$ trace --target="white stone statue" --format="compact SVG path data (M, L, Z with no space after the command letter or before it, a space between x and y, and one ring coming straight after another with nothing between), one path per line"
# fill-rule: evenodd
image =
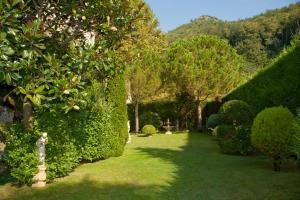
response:
M33 183L32 187L45 187L46 185L46 177L47 179L46 170L45 159L46 155L46 151L45 146L48 142L47 132L44 132L41 137L37 140L36 144L39 152L39 163L37 167L38 167L38 173L34 176L33 181L34 179L34 185Z
M48 139L47 134L45 131L42 136L37 140L36 144L38 148L39 152L39 165L45 165L45 159L46 155L45 146L48 142Z
M128 125L127 123L128 127L128 141L127 142L128 144L131 143L131 139L130 130L130 120L128 120Z

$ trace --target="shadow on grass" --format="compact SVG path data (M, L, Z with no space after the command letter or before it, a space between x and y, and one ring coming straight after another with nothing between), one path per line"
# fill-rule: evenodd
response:
M190 133L187 144L179 150L155 148L136 148L140 152L146 154L154 158L159 158L175 165L177 170L174 179L169 182L168 186L154 185L142 185L131 183L110 183L108 184L100 183L91 176L87 176L77 183L67 183L61 182L49 185L44 189L27 189L10 197L13 199L51 199L55 200L60 199L66 200L71 199L82 199L91 200L95 199L130 200L134 199L143 200L155 199L202 200L216 200L235 199L239 200L258 199L299 199L300 193L300 174L299 170L294 171L274 172L268 167L268 163L265 157L255 156L248 157L224 155L220 153L219 149L214 140L210 136Z

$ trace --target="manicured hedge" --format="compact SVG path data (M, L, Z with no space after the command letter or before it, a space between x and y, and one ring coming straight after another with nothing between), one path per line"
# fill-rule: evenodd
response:
M38 156L35 142L43 132L48 132L48 143L46 146L46 154L47 176L48 182L56 177L61 177L66 175L79 165L83 161L93 161L101 159L105 159L112 156L118 156L122 154L127 140L127 114L124 78L120 77L115 77L108 85L106 96L101 89L101 84L94 83L87 91L87 98L86 96L87 105L78 111L72 110L67 114L58 109L59 106L52 106L49 110L35 113L34 127L34 131L26 131L20 123L12 126L6 137L7 146L5 150L7 154L6 162L11 171L11 175L17 179L20 183L26 183L31 184L33 177L37 171Z
M300 33L294 38L292 46L278 56L268 67L260 72L253 78L249 81L243 85L237 88L225 97L225 101L236 99L245 101L254 108L254 113L257 114L266 107L272 107L281 105L288 108L295 113L296 108L300 107L300 83L299 79L300 75L300 66L299 62L300 58Z
M126 106L127 95L125 85L125 79L124 75L118 75L110 80L108 83L108 88L107 99L109 103L112 107L112 119L111 117L112 128L114 132L114 137L116 138L113 143L112 151L112 156L119 156L123 154L125 144L126 144L128 137L128 127L127 123L128 119L127 114L127 104Z
M292 113L286 108L280 107L274 107L272 108L268 108L259 113L256 117L253 124L251 131L251 140L254 146L262 152L268 156L273 159L274 165L274 170L276 171L280 170L280 165L282 160L291 154L292 150L293 138L293 127L294 117Z

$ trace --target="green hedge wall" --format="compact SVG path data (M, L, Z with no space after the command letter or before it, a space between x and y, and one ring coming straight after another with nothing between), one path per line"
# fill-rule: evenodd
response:
M11 170L11 174L18 182L23 183L31 184L33 177L37 171L37 163L38 159L37 150L35 143L43 131L48 133L48 143L46 147L47 180L49 181L57 177L61 177L67 175L83 161L95 161L101 159L105 159L112 156L118 156L122 154L128 137L127 130L127 114L125 85L123 75L110 80L107 89L107 94L103 93L103 87L98 83L94 83L87 91L87 105L78 111L73 110L66 114L57 108L58 105L51 107L50 111L35 113L34 122L34 131L26 131L20 123L12 126L6 135L7 143L6 151L7 155L6 162Z
M254 112L257 114L266 107L282 106L287 107L292 111L295 112L297 107L300 107L300 83L299 79L300 75L300 33L298 33L293 42L292 46L287 49L264 70L260 72L252 79L243 85L239 87L233 91L225 97L225 101L236 99L245 101L255 109Z
M113 151L111 156L119 156L123 154L125 144L126 144L128 137L128 128L127 123L128 119L127 114L127 106L126 104L127 96L125 84L125 79L124 75L118 75L120 76L116 76L109 81L108 86L107 100L112 107L112 119L111 117L112 128L114 132L114 136L116 139L113 144Z

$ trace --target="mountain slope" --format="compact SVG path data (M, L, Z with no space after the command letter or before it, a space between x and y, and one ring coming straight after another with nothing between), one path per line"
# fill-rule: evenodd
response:
M290 42L294 34L299 30L300 24L300 2L290 6L270 11L248 19L231 22L222 21L214 17L207 16L203 16L179 27L174 30L167 33L167 37L170 43L180 39L189 38L201 34L216 35L222 38L229 40L229 42L248 62L248 71L254 71L267 65L273 57L279 54Z

